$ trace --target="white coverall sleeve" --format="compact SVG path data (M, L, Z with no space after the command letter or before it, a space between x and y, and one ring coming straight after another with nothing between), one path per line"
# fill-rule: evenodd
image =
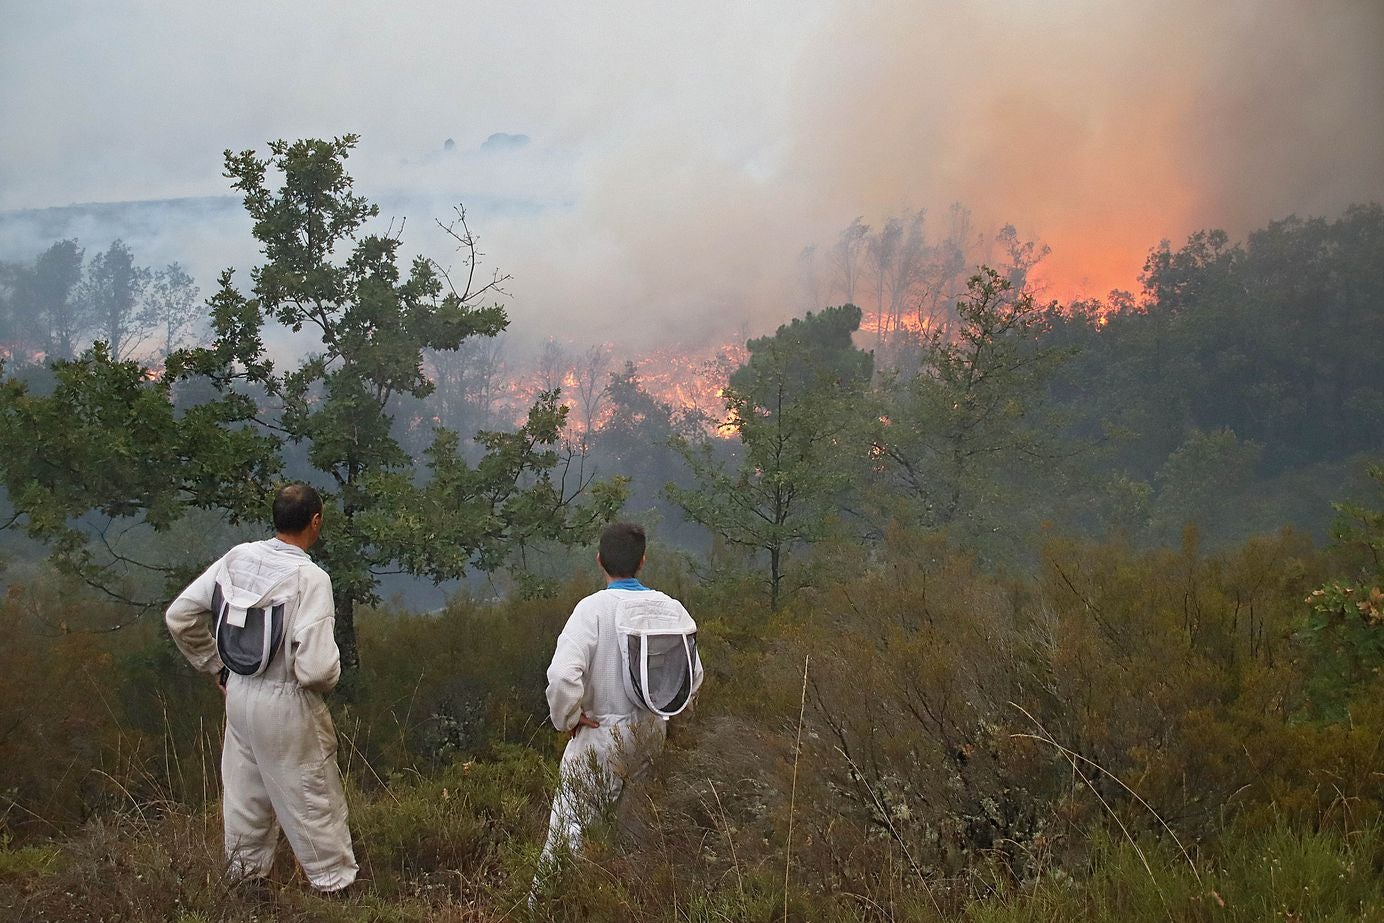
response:
M598 628L596 613L590 608L579 604L569 618L557 641L555 652L547 673L548 683L546 693L553 725L560 731L569 731L577 724L581 714L587 676L597 646Z
M170 604L165 613L165 622L175 644L191 665L199 671L217 674L223 667L211 628L211 610L215 583L214 574L220 562L218 561L201 574Z
M690 696L696 696L700 689L704 676L704 672L699 651L695 658Z
M339 649L334 638L334 604L330 578L320 570L305 568L301 571L301 591L292 642L294 658L293 666L295 677L301 687L318 692L330 691L338 682L341 670Z

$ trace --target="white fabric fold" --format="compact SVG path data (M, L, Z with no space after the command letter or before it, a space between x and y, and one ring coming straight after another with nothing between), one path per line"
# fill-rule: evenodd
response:
M217 578L227 609L225 623L237 627L245 627L247 609L253 608L269 608L281 602L291 588L280 589L280 585L296 575L302 563L296 556L283 553L265 543L250 543L239 546L226 556Z

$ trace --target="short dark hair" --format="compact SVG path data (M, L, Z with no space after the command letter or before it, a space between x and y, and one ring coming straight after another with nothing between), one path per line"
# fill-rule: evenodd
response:
M601 534L599 546L599 555L601 566L609 576L617 578L627 578L634 577L638 571L646 550L646 537L644 529L635 523L618 522L606 527Z
M305 530L315 515L323 511L323 503L319 493L311 486L300 482L287 484L279 489L273 502L273 524L277 532L289 535L295 535Z

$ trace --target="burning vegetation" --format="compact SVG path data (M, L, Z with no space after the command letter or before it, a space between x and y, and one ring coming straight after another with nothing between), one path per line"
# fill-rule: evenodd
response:
M396 269L397 239L363 235L339 242L360 273L333 275L333 251L269 220L256 223L293 271L270 261L243 291L223 275L210 334L139 363L137 313L82 314L90 305L142 305L99 264L101 286L44 288L69 248L4 272L6 301L67 292L2 336L17 352L79 350L68 363L7 365L0 393L0 463L11 525L50 547L16 543L0 620L0 761L12 774L0 815L0 909L27 918L168 916L318 920L322 907L281 867L257 893L229 889L215 823L215 750L224 704L209 682L169 663L166 639L130 612L158 610L174 582L264 520L264 499L282 478L314 479L332 505L321 559L333 578L338 643L355 686L342 727L353 824L369 874L366 894L338 917L503 917L526 900L554 773L535 685L571 605L594 588L588 545L601 524L619 515L654 527L647 580L677 590L699 617L709 681L630 821L592 836L579 876L548 907L572 920L860 918L862 905L880 920L1083 919L1116 906L1173 918L1353 915L1380 904L1381 651L1384 521L1365 470L1384 433L1383 208L1361 204L1332 219L1283 219L1236 243L1218 231L1152 249L1137 294L1051 305L1033 283L1047 252L1008 226L992 237L974 233L963 208L934 236L920 212L873 227L854 221L830 247L803 255L799 303L816 306L741 344L621 355L620 345L544 342L529 355L507 352L506 315L416 260L406 280ZM271 166L305 180L273 193L253 151L227 159L255 214L324 180L353 221L372 214L338 179L349 140L271 145ZM457 589L448 606L416 616L378 582L398 570ZM322 330L321 343L297 366L270 361L262 333L274 325ZM309 275L347 280L330 304L298 288ZM1331 501L1344 501L1327 551L1314 544Z

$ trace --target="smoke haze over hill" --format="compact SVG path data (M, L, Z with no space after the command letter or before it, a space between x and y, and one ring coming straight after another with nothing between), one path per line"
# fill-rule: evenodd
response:
M384 204L384 217L407 217L406 250L446 259L446 238L430 223L461 200L471 208L489 261L514 275L510 307L516 330L532 335L667 343L732 337L742 325L759 332L807 308L793 279L802 246L829 243L857 215L874 224L890 213L926 207L939 219L951 201L965 202L986 234L1007 222L1053 248L1039 277L1054 298L1133 287L1148 247L1211 224L1238 234L1285 214L1333 214L1349 202L1384 198L1384 6L1345 0L1167 4L1117 8L1090 0L1062 3L809 3L710 4L671 13L633 2L581 8L522 2L478 9L428 3L388 11L367 3L246 4L220 10L169 3L10 5L0 51L5 132L0 142L0 257L30 257L57 236L77 234L91 248L123 233L149 262L182 259L208 289L217 268L254 260L246 218L222 206L221 150L259 147L269 138L363 134L351 163L359 191ZM67 226L44 209L73 203L179 199L195 200L135 219L81 209Z

